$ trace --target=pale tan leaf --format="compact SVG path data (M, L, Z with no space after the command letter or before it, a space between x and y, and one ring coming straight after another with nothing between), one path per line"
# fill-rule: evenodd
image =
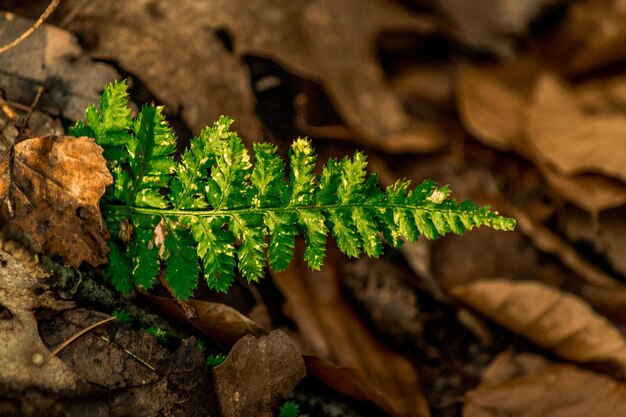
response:
M519 147L519 143L524 138L525 107L538 72L538 66L534 60L526 58L508 64L492 65L473 65L467 64L459 66L457 103L462 121L468 130L479 139L488 145L503 150L511 150Z
M626 149L626 120L617 107L613 109L590 109L584 104L579 96L555 77L544 75L539 80L535 90L533 103L529 108L528 131L528 140L543 160L553 165L562 173L569 176L584 173L596 173L626 181L626 152L621 151ZM602 88L601 84L596 88Z
M9 223L29 235L35 248L51 256L60 255L68 264L77 267L84 261L96 266L106 262L109 248L106 241L108 234L99 210L99 201L112 179L102 155L102 149L91 139L86 137L78 138L66 137L41 137L24 140L13 147L12 159L6 155L0 161L3 166L0 172L0 200L9 207L10 216Z
M554 352L561 357L578 362L609 362L617 365L622 369L626 368L626 341L621 333L605 318L594 311L585 301L574 295L563 292L541 283L532 281L520 281L516 282L504 279L475 281L471 283L452 287L450 292L457 298L503 326Z
M623 417L626 413L626 386L608 377L570 365L553 363L537 355L504 353L495 359L486 372L483 383L477 388L466 393L463 417Z

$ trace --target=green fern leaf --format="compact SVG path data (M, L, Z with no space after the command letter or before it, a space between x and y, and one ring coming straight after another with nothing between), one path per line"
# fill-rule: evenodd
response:
M132 268L132 276L135 283L139 286L146 289L152 288L155 282L155 278L159 272L160 268L157 249L153 243L154 231L159 220L151 216L144 216L135 223L134 233L129 245L128 251L128 255L131 260Z
M166 273L165 278L169 285L173 295L179 299L188 299L193 293L197 286L197 278L200 271L199 267L198 256L195 251L187 250L195 245L194 238L188 230L183 229L170 225L168 234L165 238L164 243L166 266ZM182 276L190 276L195 279L178 279Z
M233 231L241 240L241 244L237 252L238 263L239 269L242 275L248 282L257 281L263 277L266 260L265 252L266 248L264 225L262 216L257 214L249 214L247 215L237 215L233 216Z
M168 286L176 298L185 299L191 296L197 285L197 278L202 274L211 290L226 291L233 284L236 271L249 282L261 280L268 265L276 270L286 269L293 257L296 235L303 234L306 245L304 258L311 269L320 269L325 260L326 242L329 233L334 237L340 250L349 257L359 256L363 252L372 258L382 255L384 242L397 249L406 240L415 240L421 235L432 240L451 232L460 234L475 227L485 226L500 230L511 230L516 222L468 201L460 204L450 198L450 190L427 180L411 190L409 181L401 180L382 191L375 173L368 176L366 156L360 152L339 161L331 158L316 175L316 156L309 140L296 139L289 150L287 167L277 153L276 147L268 143L254 145L252 159L238 135L229 130L233 120L223 117L190 141L189 147L175 161L176 137L162 115L162 107L144 106L135 120L131 119L124 83L106 85L98 110L93 105L87 109L86 122L77 123L73 130L77 134L92 134L105 151L115 181L103 199L101 207L112 236L110 266L106 275L117 289L127 292L135 285L150 289L163 267Z
M315 188L312 186L316 183L314 172L316 157L310 142L306 139L298 138L292 145L289 151L290 169L290 173L291 195L289 201L289 206L305 206L311 204L314 199L314 192Z
M268 260L271 267L276 271L282 271L288 267L292 259L295 245L295 237L298 233L296 225L297 223L295 213L286 211L283 216L271 211L265 214L264 222L268 230L270 238L268 250Z

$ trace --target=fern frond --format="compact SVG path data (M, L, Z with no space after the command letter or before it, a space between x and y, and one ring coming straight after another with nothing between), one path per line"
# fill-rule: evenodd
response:
M115 181L103 200L102 209L112 235L110 265L107 274L116 288L127 293L135 284L150 289L161 267L165 266L165 279L175 297L185 299L191 296L197 285L197 277L203 273L209 288L226 292L234 280L236 271L250 282L263 278L267 264L276 270L286 269L293 257L296 236L302 234L306 244L304 258L311 269L320 269L324 262L328 233L334 237L340 250L351 258L364 253L374 258L382 255L384 242L397 249L406 240L415 240L421 235L429 239L435 239L448 233L461 234L479 225L501 230L512 230L516 222L469 201L460 203L451 198L448 187L438 188L434 181L426 181L412 189L409 181L401 180L382 191L375 174L367 175L367 157L360 152L340 160L330 159L316 175L316 156L309 140L299 138L290 146L287 167L272 144L254 144L252 158L236 133L230 131L232 120L224 116L190 141L190 145L176 162L173 157L176 146L174 134L164 118L160 107L144 106L136 120L131 119L123 82L106 86L99 110L92 106L87 110L86 123L77 124L73 131L81 134L90 133L105 150Z

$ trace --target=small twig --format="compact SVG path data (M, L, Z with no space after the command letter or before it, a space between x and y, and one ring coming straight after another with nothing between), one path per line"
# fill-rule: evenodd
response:
M36 22L32 26L13 41L1 47L0 48L0 54L4 53L13 48L22 42L28 37L49 17L59 4L60 0L52 0L51 2Z
M132 357L140 363L148 368L154 372L157 372L156 369L147 362L132 352L123 347L119 345L118 345L123 351ZM108 343L111 343L110 339L109 339L105 336L100 336L100 338L104 340Z
M36 96L31 105L22 125L24 128L28 126L29 120L34 110L38 104L45 90L46 89L42 86L38 86Z
M85 328L78 332L68 339L55 348L51 353L54 355L56 355L62 350L70 344L88 332L107 323L117 319L114 316L100 321Z

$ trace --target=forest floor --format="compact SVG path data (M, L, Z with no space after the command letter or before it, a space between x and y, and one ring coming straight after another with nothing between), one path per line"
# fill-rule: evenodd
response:
M26 40L0 55L0 190L3 226L0 259L0 416L278 416L285 402L297 403L301 416L402 417L622 417L626 415L626 54L626 6L619 0L450 1L388 0L242 0L180 1L64 0ZM34 165L47 142L36 143L32 137L62 136L99 97L105 84L126 78L134 110L149 102L161 104L179 139L179 152L205 127L226 113L244 143L271 141L284 156L295 137L309 137L318 154L318 164L362 150L385 187L402 177L418 184L427 177L451 188L456 198L487 205L518 222L515 232L475 229L464 235L406 243L400 250L388 248L380 259L347 259L329 238L326 262L320 271L310 271L303 260L304 241L298 240L291 267L251 285L239 277L227 295L211 291L203 281L186 305L175 301L163 285L120 296L104 277L107 256L82 250L82 240L100 225L96 195L93 213L80 205L31 207L22 219L12 190L34 195L49 178L35 168L24 183L16 163L32 155ZM0 2L0 48L31 28L50 2L5 0ZM105 188L94 167L67 174L85 179L88 189ZM54 218L59 247L39 234Z

